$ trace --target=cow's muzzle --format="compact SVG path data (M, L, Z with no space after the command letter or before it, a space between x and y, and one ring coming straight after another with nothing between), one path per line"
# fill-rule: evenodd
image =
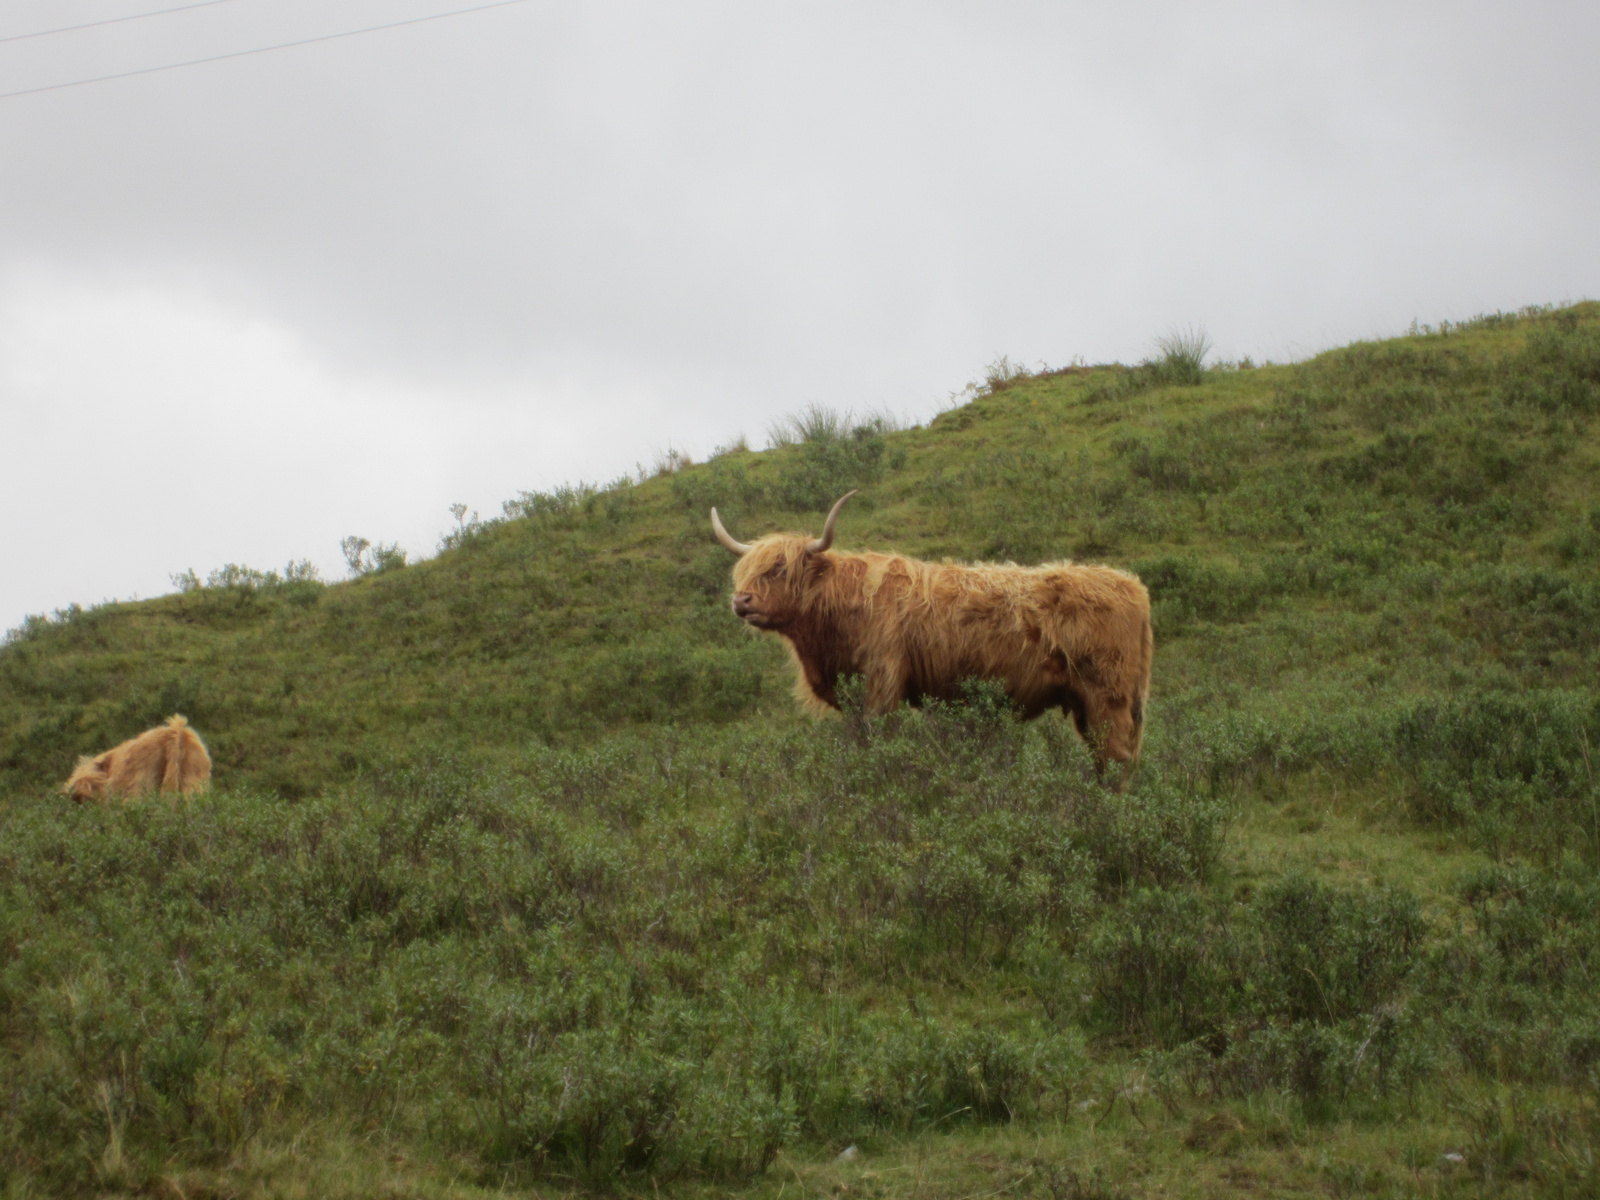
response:
M736 616L753 624L759 624L763 619L763 614L753 603L753 595L749 593L735 593L731 599L731 607Z

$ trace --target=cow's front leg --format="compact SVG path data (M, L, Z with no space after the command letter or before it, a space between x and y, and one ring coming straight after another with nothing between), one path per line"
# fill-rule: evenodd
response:
M905 698L908 673L903 662L896 662L875 664L867 670L866 709L868 716L883 716L895 710Z
M1101 689L1084 689L1067 707L1095 758L1097 776L1113 791L1120 792L1126 788L1139 755L1141 723L1135 720L1129 698Z

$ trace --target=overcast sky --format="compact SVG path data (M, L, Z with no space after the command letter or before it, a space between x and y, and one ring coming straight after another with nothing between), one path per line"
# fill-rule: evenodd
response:
M671 446L698 455L741 431L759 445L772 419L812 402L927 417L1001 352L1029 363L1139 359L1170 328L1203 325L1221 356L1286 359L1409 324L1600 295L1600 4L1564 3L996 3L526 3L225 61L0 100L0 629L32 612L169 591L172 572L308 558L341 577L338 539L349 532L431 554L457 500L489 514L520 490L614 477ZM12 92L463 9L483 0L225 0L184 12L0 44L0 92ZM0 8L0 38L174 6L185 0L11 0Z

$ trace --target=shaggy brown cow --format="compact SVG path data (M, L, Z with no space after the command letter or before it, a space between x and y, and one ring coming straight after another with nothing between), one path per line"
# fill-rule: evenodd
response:
M851 491L834 504L820 538L775 533L748 545L733 540L712 508L711 521L719 542L740 557L733 570L732 610L748 624L785 637L798 669L797 696L813 712L838 707L837 685L840 675L864 675L868 712L881 715L905 701L954 698L966 677L1000 681L1027 720L1055 706L1068 713L1093 749L1102 772L1111 761L1123 765L1114 782L1120 787L1139 754L1153 648L1147 591L1136 577L1107 567L1060 563L1036 566L930 563L895 554L832 551L836 520Z
M83 757L61 790L77 801L100 800L115 796L130 796L156 790L187 795L202 792L210 785L211 761L204 745L182 715L174 715L163 725L149 730L95 757Z

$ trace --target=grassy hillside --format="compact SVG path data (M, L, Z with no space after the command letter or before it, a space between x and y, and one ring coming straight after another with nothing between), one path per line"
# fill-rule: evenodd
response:
M843 524L844 544L966 559L1091 558L1134 567L1156 595L1162 652L1158 697L1203 692L1208 706L1327 686L1396 695L1471 683L1558 687L1592 680L1598 632L1591 566L1600 536L1589 411L1595 402L1595 306L1521 320L1498 318L1394 342L1354 345L1299 366L1209 370L1197 386L1164 386L1160 368L1078 370L1019 380L906 434L863 429L764 453L736 453L642 485L528 496L508 507L527 515L465 530L461 546L431 561L342 584L218 587L36 620L14 634L0 657L0 784L32 788L64 775L74 754L100 749L181 708L212 740L221 777L299 795L426 745L510 758L532 740L548 744L636 723L722 722L788 708L784 658L770 639L751 638L725 610L729 558L709 537L706 509L716 502L740 536L815 524L838 492L863 485Z
M1600 1148L1600 819L1593 759L1600 734L1600 304L1475 321L1334 351L1302 365L1199 367L1185 358L994 379L922 430L840 425L818 410L777 450L730 453L645 483L522 496L501 521L465 526L438 558L335 585L234 572L235 583L32 621L0 650L0 1184L15 1191L466 1195L503 1186L1074 1197L1196 1194L1594 1194ZM816 724L795 715L781 647L742 628L725 607L729 564L705 520L715 502L737 537L816 525L834 496L858 485L839 544L968 559L1088 558L1136 569L1154 595L1157 649L1146 763L1127 798L1105 796L1060 718L1017 728L991 693L927 713ZM218 792L197 804L76 809L50 792L72 762L181 709L213 746Z

